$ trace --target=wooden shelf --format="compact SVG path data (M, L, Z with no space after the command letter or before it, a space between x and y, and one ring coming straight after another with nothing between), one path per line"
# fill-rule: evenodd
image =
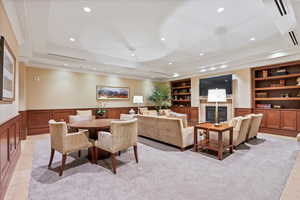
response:
M187 95L191 95L191 93L173 93L173 96L180 96Z
M174 87L172 88L173 90L176 89L188 89L192 87L190 86L182 86L178 87Z
M284 79L296 77L300 77L300 73L294 73L296 74L281 75L277 76L273 76L262 78L264 77L260 78L255 78L256 81L271 80L280 79Z
M171 100L174 102L191 102L191 100Z
M300 90L300 86L296 85L297 86L289 86L275 87L271 87L259 88L255 88L255 91L259 91L270 90L279 90L294 89L298 89L299 88Z
M268 98L255 98L255 101L300 101L300 97L286 97L288 98L282 97L277 97L273 98L272 97Z

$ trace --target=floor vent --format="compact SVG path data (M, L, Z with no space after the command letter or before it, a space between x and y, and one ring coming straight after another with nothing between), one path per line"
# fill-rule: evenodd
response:
M287 13L284 3L283 4L282 0L274 0L276 4L278 9L281 16L287 15Z
M289 34L290 37L292 41L295 46L298 46L298 41L294 33L294 31L290 31Z

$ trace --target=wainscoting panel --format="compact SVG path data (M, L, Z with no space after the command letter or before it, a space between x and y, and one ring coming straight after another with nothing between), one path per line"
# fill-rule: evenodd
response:
M0 200L3 200L8 186L14 170L17 161L20 155L20 131L21 115L18 115L12 119L0 125Z
M250 108L235 108L235 115L234 116L236 117L241 116L245 116L245 115L253 113L253 110Z
M32 135L49 133L48 120L53 119L57 121L63 120L67 122L69 122L69 115L74 115L76 114L76 110L92 110L94 115L97 109L95 108L88 108L84 109L58 109L30 110L26 111L27 113L28 131L28 135ZM105 108L107 111L106 116L107 118L118 119L120 118L120 114L124 113L129 113L129 110L133 107L120 107L116 108ZM137 108L134 108L136 112L137 112ZM22 130L23 133L26 130ZM23 126L22 128L26 127L27 126Z

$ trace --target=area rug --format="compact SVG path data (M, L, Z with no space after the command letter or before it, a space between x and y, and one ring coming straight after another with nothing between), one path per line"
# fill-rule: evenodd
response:
M79 159L75 159L78 154L72 154L68 156L66 169L63 176L59 177L57 173L61 158L60 154L56 153L53 163L53 170L48 170L47 166L49 159L50 151L49 138L39 140L35 143L35 147L29 193L29 200L200 200L204 199L217 200L279 200L283 189L298 154L300 147L296 141L261 134L259 139L241 146L233 154L226 157L222 162L205 153L196 153L190 150L182 152L168 146L141 138L138 148L140 162L136 165L132 149L122 153L117 162L117 175L112 174L110 167L110 159L99 161L98 165L93 165L83 156Z

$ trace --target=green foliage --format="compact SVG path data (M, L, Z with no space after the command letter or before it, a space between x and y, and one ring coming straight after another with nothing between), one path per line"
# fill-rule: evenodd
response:
M158 111L163 107L169 107L171 105L170 100L170 86L166 84L156 84L153 91L151 97L150 95L149 100L155 104L157 111Z

